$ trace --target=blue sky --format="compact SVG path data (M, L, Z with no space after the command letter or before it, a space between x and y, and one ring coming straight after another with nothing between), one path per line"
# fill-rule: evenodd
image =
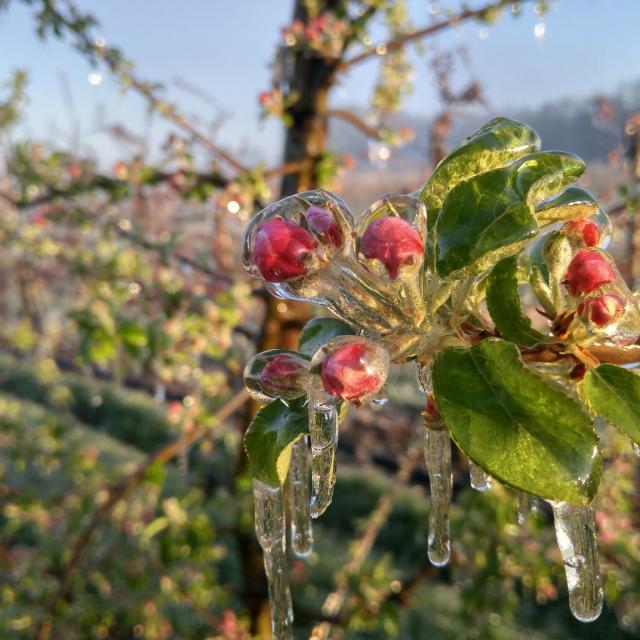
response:
M257 93L269 84L269 64L282 27L289 21L292 0L110 0L103 2L84 0L77 3L85 10L94 12L102 26L96 32L135 61L140 77L167 83L172 97L188 113L209 117L209 106L173 84L178 77L215 97L217 104L230 113L218 140L232 148L251 147L250 157L278 158L281 130L276 122L265 124L258 121ZM552 11L544 17L545 37L535 39L534 28L540 19L527 4L517 19L507 16L490 29L488 38L482 38L478 25L467 25L440 36L436 44L442 48L465 44L470 54L472 75L482 82L492 109L508 115L509 109L537 105L554 99L612 91L623 83L640 78L640 39L638 35L640 8L639 0L558 0ZM159 141L167 127L156 118L149 123L142 100L132 94L120 95L116 84L106 77L98 87L88 84L89 65L76 53L59 42L42 43L34 35L30 9L15 1L7 12L0 13L0 82L17 66L31 69L30 104L21 133L67 143L72 122L80 122L83 142L110 161L117 153L97 126L96 112L101 108L110 122L118 121ZM353 69L332 97L335 105L366 104L377 69L375 61ZM428 116L438 108L426 62L416 57L416 89L405 108ZM410 9L417 25L428 23L427 1L410 0ZM70 118L61 89L63 75L70 89L78 118ZM457 2L441 2L448 7L460 6Z

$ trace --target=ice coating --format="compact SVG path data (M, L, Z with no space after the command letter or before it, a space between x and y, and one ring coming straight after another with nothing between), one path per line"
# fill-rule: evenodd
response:
M599 566L594 515L592 507L559 502L552 503L557 542L564 562L571 611L575 618L582 622L590 622L598 618L603 608L603 589Z
M449 512L452 494L451 445L449 433L446 428L427 428L425 430L425 445L424 449L425 459L430 485L430 503L428 545L428 556L431 563L439 567L447 565L450 559Z
M302 558L306 557L311 553L313 545L313 537L310 510L310 470L309 449L306 437L299 439L293 444L290 461L287 487L291 520L291 547L296 556Z
M271 615L273 640L293 640L293 614L291 597L288 579L288 569L286 549L286 537L285 514L282 491L281 487L272 487L254 479L253 488L255 511L255 530L258 541L263 551L265 570L267 578Z
M482 492L490 490L492 486L492 477L480 467L471 461L470 460L469 465L470 483L472 488L478 491Z
M310 362L298 352L294 351L278 349L273 349L256 354L246 365L244 371L244 379L245 385L253 399L265 405L277 397L287 401L305 396L308 381Z

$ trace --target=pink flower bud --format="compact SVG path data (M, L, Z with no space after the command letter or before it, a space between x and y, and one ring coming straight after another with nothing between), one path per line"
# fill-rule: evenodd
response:
M320 376L325 389L328 393L358 405L362 403L363 399L376 393L382 388L385 378L375 363L370 362L377 356L372 355L366 344L359 343L347 343L335 351L322 362L320 370Z
M587 318L597 326L604 326L619 319L624 314L625 308L625 302L620 296L614 295L608 295L604 294L591 299L579 305L578 312Z
M580 250L574 257L568 267L563 283L568 285L571 292L574 296L586 294L591 292L603 285L615 282L616 278L615 270L606 258L598 252L586 250Z
M304 395L306 388L306 383L308 372L308 368L300 358L287 354L280 354L269 360L262 370L259 375L259 382L265 392L272 396L278 396L290 399Z
M342 240L342 234L338 225L334 217L330 211L317 206L312 206L306 211L305 216L310 229L324 242L339 247Z
M600 236L600 228L594 221L586 219L581 220L574 220L569 222L564 225L563 230L570 236L581 240L584 245L588 247L592 247L597 246Z
M377 219L367 226L361 241L361 249L366 258L377 259L383 263L391 279L396 279L401 266L417 262L422 260L424 248L421 237L414 227L401 218L393 216L385 216Z
M269 282L282 282L290 278L304 275L306 271L305 261L311 251L316 248L316 243L310 233L302 227L294 223L277 218L272 218L259 225L255 237L253 252L255 262L263 278Z

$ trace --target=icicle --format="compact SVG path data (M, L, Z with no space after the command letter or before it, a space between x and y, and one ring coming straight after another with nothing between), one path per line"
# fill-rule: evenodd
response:
M633 445L633 450L636 456L640 457L640 445L636 443L632 443Z
M312 455L312 483L311 516L316 519L327 509L331 502L336 478L336 458L338 439L338 410L336 406L309 401L311 449Z
M535 498L526 492L518 492L517 497L517 521L520 526L524 526L526 523L528 514L535 509Z
M312 552L313 538L310 511L310 475L309 450L306 438L302 438L293 444L289 469L288 482L288 495L291 518L291 545L294 553L297 557L304 558Z
M552 502L557 542L564 562L571 611L575 618L583 622L591 622L600 615L603 604L603 589L599 566L594 517L593 509L589 506L581 506L560 502Z
M263 552L271 611L273 640L293 640L292 630L293 618L291 597L288 580L288 572L286 548L285 516L282 492L281 487L272 487L254 479L253 486L255 509L255 529L258 540Z
M449 563L450 555L449 522L449 510L452 492L451 457L451 448L449 432L445 428L437 429L426 427L426 438L424 451L430 484L431 506L429 520L428 555L430 562L436 566L444 566Z
M492 479L490 475L486 473L483 469L471 461L469 461L470 484L473 489L483 492L492 489Z

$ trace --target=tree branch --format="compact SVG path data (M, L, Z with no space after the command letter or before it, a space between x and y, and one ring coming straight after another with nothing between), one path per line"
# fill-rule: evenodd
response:
M58 604L66 595L72 575L89 545L95 533L103 522L108 518L116 504L141 483L149 470L153 465L166 463L175 457L209 432L209 427L200 425L164 446L153 454L131 474L116 485L108 489L108 498L94 512L87 525L73 546L71 554L61 571L58 586L47 607L48 612L46 616L40 623L36 631L35 640L47 640L52 630L53 621ZM227 419L245 403L249 397L247 391L243 389L234 396L216 412L215 416L216 421L221 422Z
M402 48L408 44L425 38L466 21L483 18L489 12L497 10L511 3L504 0L488 4L482 8L473 10L468 8L446 19L413 32L402 35L385 43L385 54L395 51ZM338 68L339 71L344 71L355 65L372 58L380 55L375 48L356 55L349 59L343 61ZM522 0L522 2L527 2L531 0Z
M376 140L381 140L381 133L375 128L369 125L362 119L354 113L350 111L342 109L329 109L326 116L339 119L350 124L360 131L366 136Z

